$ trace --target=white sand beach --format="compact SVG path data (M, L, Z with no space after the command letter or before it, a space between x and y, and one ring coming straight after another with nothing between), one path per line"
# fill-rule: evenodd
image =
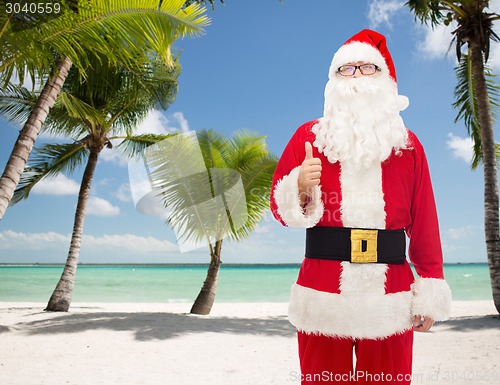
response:
M286 318L287 303L216 303L210 316L189 315L190 304L133 304L74 303L68 313L49 313L42 311L45 304L0 302L0 385L95 385L99 384L144 385L168 384L185 385L243 385L298 384L299 365L296 350L295 331ZM500 320L491 301L454 301L449 322L436 324L430 332L415 334L413 384L500 384Z

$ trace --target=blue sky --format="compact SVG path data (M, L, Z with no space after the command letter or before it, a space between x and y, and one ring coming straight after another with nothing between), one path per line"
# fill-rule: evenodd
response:
M216 10L207 12L212 21L203 37L178 41L174 46L181 54L182 71L177 99L167 111L153 111L139 129L142 133L214 129L228 135L238 129L247 129L265 136L269 150L279 156L297 126L322 115L323 93L332 56L343 42L363 28L373 28L385 35L396 66L399 93L410 97L410 107L402 113L406 125L418 135L427 152L438 209L445 262L486 262L483 220L483 170L470 171L470 143L463 123L453 123L456 113L451 107L456 80L454 70L456 59L446 52L452 28L432 30L420 25L400 1L352 1L339 6L339 2L327 0L258 0L250 1L226 0L224 5L216 4ZM208 262L207 247L180 254L173 231L158 218L144 215L135 210L131 195L126 162L111 152L105 152L99 162L94 181L86 219L80 261L84 263L145 263ZM28 199L8 209L0 224L0 263L64 263L67 256L81 172L41 183ZM226 263L299 263L303 255L304 229L283 228L268 214L250 237L240 242L224 241L221 260ZM0 163L2 171L20 128L2 120L0 124ZM500 49L494 44L489 64L496 73L500 68ZM499 1L489 1L493 10L499 9ZM39 144L51 139L41 136Z

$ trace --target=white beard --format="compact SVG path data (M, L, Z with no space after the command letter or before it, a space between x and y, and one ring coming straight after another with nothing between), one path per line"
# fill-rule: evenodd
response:
M339 161L348 169L355 172L363 168L368 168L376 162L380 163L384 161L395 151L406 148L408 133L399 112L407 107L409 101L406 97L398 95L395 83L389 78L380 75L376 77L342 78L337 76L328 82L325 91L325 98L324 115L312 129L316 136L314 144L328 159L332 163Z

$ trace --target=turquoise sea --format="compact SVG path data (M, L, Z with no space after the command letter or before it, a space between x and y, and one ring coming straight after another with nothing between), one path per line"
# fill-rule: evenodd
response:
M201 265L82 265L78 266L73 302L193 302L202 286L206 274L207 266ZM299 265L222 265L219 278L216 301L221 302L287 302L290 288L297 275ZM29 302L47 302L62 272L63 265L0 265L0 301ZM487 264L446 264L445 275L453 293L453 300L488 300L492 298Z

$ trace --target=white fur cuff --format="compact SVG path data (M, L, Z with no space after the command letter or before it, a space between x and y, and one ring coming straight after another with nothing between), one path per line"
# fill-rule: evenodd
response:
M451 291L445 280L432 278L417 278L415 282L412 285L413 297L412 314L429 317L437 321L443 321L447 320L450 312L451 304Z
M324 210L324 206L321 200L321 190L319 186L315 186L310 201L304 209L300 206L300 199L298 189L298 178L301 166L298 166L280 180L276 185L274 192L274 198L276 202L278 214L287 225L293 227L304 227L308 228L316 225L323 215Z
M411 291L384 295L383 293L368 293L368 295L336 294L318 291L295 284L292 287L288 313L288 319L297 329L308 334L319 334L334 337L381 339L391 335L403 332L412 328L412 323L410 315L411 305Z

